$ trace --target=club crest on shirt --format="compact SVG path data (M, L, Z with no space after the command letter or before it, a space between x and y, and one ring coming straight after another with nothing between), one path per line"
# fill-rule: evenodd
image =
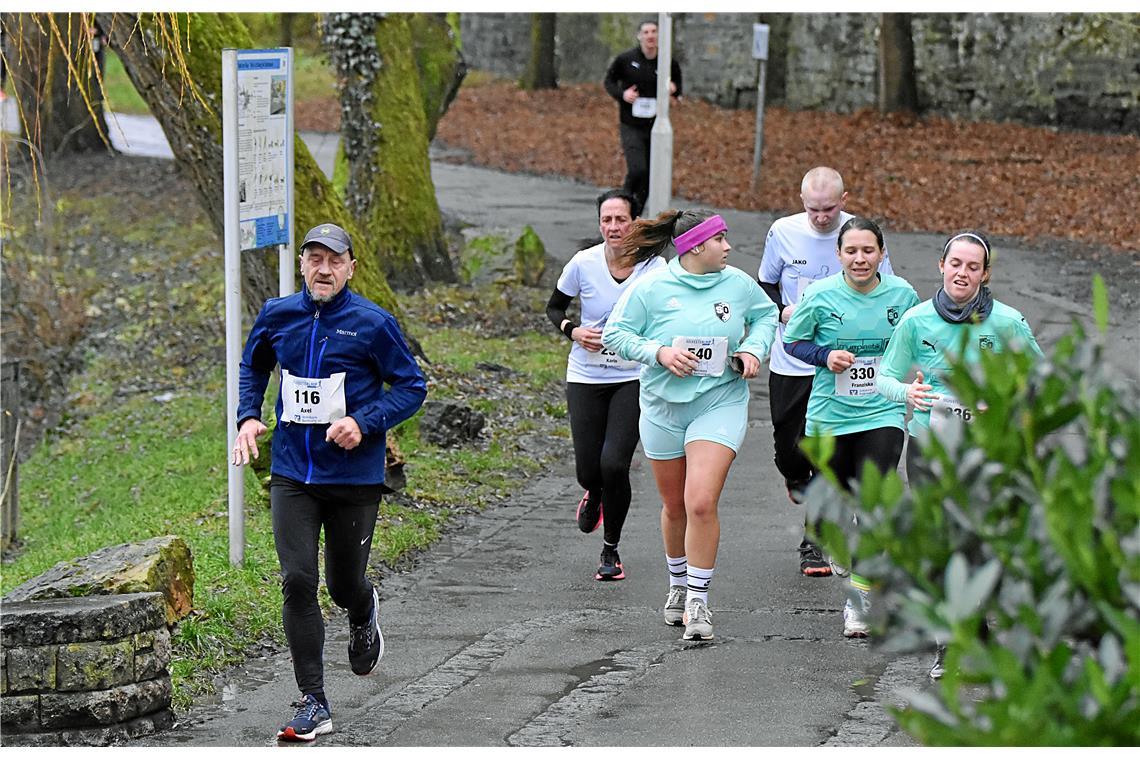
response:
M888 307L886 314L887 320L892 327L898 324L900 316L899 311L897 307Z
M993 351L995 348L995 336L991 335L979 335L979 349L984 350Z
M730 306L725 302L718 302L714 304L714 311L717 317L723 322L727 322L730 317Z

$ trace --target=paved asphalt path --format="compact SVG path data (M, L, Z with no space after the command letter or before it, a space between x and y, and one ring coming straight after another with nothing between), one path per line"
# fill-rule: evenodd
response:
M573 517L580 493L570 461L537 479L508 502L462 520L408 572L390 575L381 582L381 617L388 651L372 677L355 677L347 667L347 618L336 612L328 624L326 682L336 731L317 742L324 746L643 746L647 745L910 746L915 742L896 728L885 707L903 703L906 689L927 689L927 656L894 656L841 636L842 583L836 579L808 579L798 573L797 549L803 513L787 500L772 461L766 374L753 381L748 437L731 472L721 501L722 541L710 597L716 639L712 643L688 644L660 618L667 582L658 524L659 506L648 463L638 450L633 467L634 499L621 547L628 579L604 585L593 580L602 535L578 533ZM1135 379L1140 345L1135 266L1123 257L1098 263L1047 250L999 245L994 292L1025 313L1045 347L1087 310L1089 281L1096 266L1106 271L1115 308L1109 337L1119 345L1113 361ZM432 170L442 208L478 225L517 228L531 223L560 262L572 255L575 241L595 231L593 198L600 189L565 180L507 174L435 161ZM249 662L232 673L217 698L197 705L170 731L134 742L140 746L268 746L296 696L288 652ZM936 259L942 235L888 233L894 268L927 298L938 282ZM755 274L771 215L722 209L730 228L731 264ZM151 155L162 155L162 141L142 124L130 140ZM334 142L324 135L304 135L327 170Z

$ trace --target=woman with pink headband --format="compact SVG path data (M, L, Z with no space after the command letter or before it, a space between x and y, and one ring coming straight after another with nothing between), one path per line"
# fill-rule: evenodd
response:
M1042 352L1024 317L1016 310L994 299L987 286L992 272L992 253L988 239L981 231L969 230L952 235L944 245L938 265L943 279L941 288L933 298L910 309L902 316L884 356L877 382L878 393L896 402L906 401L914 409L907 432L906 472L911 485L928 476L922 465L920 449L931 434L938 435L949 427L969 424L975 412L957 399L943 381L953 356L963 349L966 362L979 362L982 351L999 351L1009 348L1029 351L1041 357ZM943 651L941 647L928 675L935 680L943 675ZM909 383L902 382L917 365L914 380Z
M670 583L663 614L667 625L685 625L684 640L709 640L713 634L707 594L715 568L720 532L717 504L729 470L747 430L748 378L755 377L774 340L777 317L776 306L752 277L726 263L730 247L724 220L708 210L666 211L653 220L636 220L622 245L628 262L640 262L661 254L672 243L678 254L666 267L641 279L619 299L601 337L603 344L623 358L644 364L640 377L640 433L644 454L650 460L662 502L661 525Z

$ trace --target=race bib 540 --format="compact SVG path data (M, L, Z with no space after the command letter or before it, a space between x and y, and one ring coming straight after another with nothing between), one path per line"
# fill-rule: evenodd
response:
M707 376L718 377L724 374L727 361L727 337L686 337L678 336L673 339L672 348L691 351L700 360L692 375L698 377Z

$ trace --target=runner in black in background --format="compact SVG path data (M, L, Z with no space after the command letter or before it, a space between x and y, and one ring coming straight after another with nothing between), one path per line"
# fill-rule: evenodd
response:
M637 37L639 46L619 54L611 64L605 76L604 85L608 94L618 101L621 143L627 166L623 189L638 199L633 215L638 216L648 197L651 132L656 117L658 33L658 25L654 20L641 21ZM679 100L682 94L682 74L677 58L672 58L669 91L672 96Z

